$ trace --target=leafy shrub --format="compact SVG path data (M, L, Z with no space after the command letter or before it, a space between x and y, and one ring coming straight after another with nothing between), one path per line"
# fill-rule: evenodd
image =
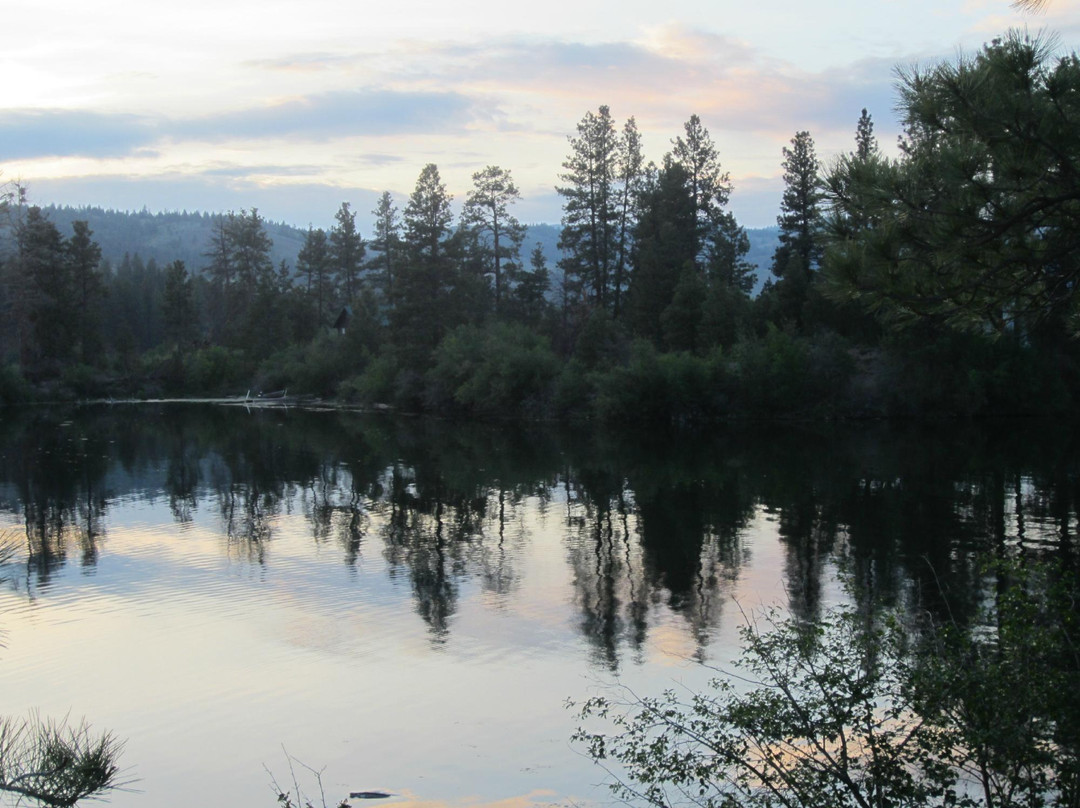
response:
M854 370L854 362L843 339L833 334L820 335L813 340L795 336L770 325L764 337L739 341L732 350L728 386L735 411L745 417L816 416L836 414L847 406L847 387Z
M557 372L558 362L547 340L520 324L496 323L484 327L460 326L445 337L434 353L434 364L426 376L428 403L437 406L452 404L469 412L487 415L512 414L538 415L544 412L551 397L551 388Z
M385 353L371 359L361 373L347 378L339 387L339 395L347 401L372 404L379 403L392 403L395 399L395 383L399 370L398 362L392 353Z
M198 350L189 358L187 377L191 392L212 395L236 394L242 390L246 390L251 378L251 368L242 350L214 346Z
M590 698L580 708L589 725L574 735L591 757L622 776L610 786L624 801L662 806L821 808L825 806L928 806L971 808L1074 806L1080 797L1080 725L1075 688L1080 666L1076 653L1076 575L1050 565L1027 566L1001 564L997 590L974 625L907 625L900 613L870 614L853 607L836 607L814 624L772 613L748 620L741 632L743 650L733 675L721 671L706 690L689 694L676 689L643 698L629 691Z
M686 352L659 354L648 341L639 340L632 345L630 362L596 377L597 394L595 404L596 413L601 420L626 422L653 423L663 422L681 424L717 416L718 392L715 382L720 358L719 350L706 359Z
M368 356L367 349L359 342L337 334L325 331L305 345L293 345L275 354L261 364L255 385L261 390L277 390L287 388L291 392L329 397L334 395L343 381L353 376L367 364Z

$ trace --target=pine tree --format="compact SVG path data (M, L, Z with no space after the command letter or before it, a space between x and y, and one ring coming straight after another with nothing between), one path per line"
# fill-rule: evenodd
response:
M343 202L335 216L336 223L329 233L330 244L334 262L338 286L347 304L355 301L360 292L359 279L365 253L365 246L362 238L356 228L355 213L351 211L349 203Z
M63 362L70 356L74 334L72 313L76 304L69 258L64 241L55 224L48 220L39 207L29 208L16 233L17 254L15 260L16 282L14 286L16 315L22 323L20 331L20 358L25 369L44 361L49 363Z
M453 319L449 308L449 295L454 283L450 246L452 215L450 205L452 198L448 193L435 164L427 164L422 171L404 212L406 258L396 278L397 295L391 321L395 331L397 344L405 353L407 362L417 365L425 363Z
M213 224L210 244L203 256L207 261L204 270L209 279L213 292L208 301L208 310L212 339L219 344L225 343L237 316L241 297L236 288L232 235L233 231L232 221L236 215L231 212L225 216L216 217Z
M541 244L537 241L530 255L529 269L522 272L517 285L513 288L511 314L516 319L535 329L542 323L549 307L546 297L550 281L546 258Z
M821 236L822 220L820 210L821 191L813 140L808 131L799 131L791 141L791 148L783 147L783 163L785 188L781 203L781 213L778 218L780 244L774 254L772 272L780 280L776 285L782 315L801 326L803 322L803 308L814 272L817 268L822 254Z
M669 351L682 351L693 352L700 346L703 303L707 293L707 288L699 273L691 266L684 270L673 292L670 303L661 314L660 321L665 349Z
M669 156L656 178L642 193L640 217L635 230L636 262L628 296L628 319L635 334L650 339L659 347L664 343L660 315L670 304L680 277L687 268L694 269L696 254L695 242L698 225L697 209L690 191L690 178L685 168Z
M559 262L564 274L572 279L572 285L580 290L591 307L607 307L612 296L610 288L618 255L617 239L619 210L615 184L618 171L618 141L609 108L602 105L596 114L588 112L577 126L578 136L570 139L571 153L563 164L565 172L558 176L564 184L555 190L564 198L562 225L559 246L566 256Z
M499 315L506 294L507 280L520 262L520 248L525 236L525 228L509 211L509 206L520 199L520 194L511 177L509 171L496 166L489 166L473 175L473 189L469 192L462 211L462 226L472 231L474 245L484 272L493 277L495 312Z
M749 239L744 228L739 225L731 212L724 212L717 217L710 241L708 268L708 277L711 284L726 287L743 296L749 296L756 282L756 266L745 258L750 249Z
M379 255L372 258L368 265L370 269L381 271L383 288L387 305L393 307L395 297L394 280L401 249L401 227L398 217L398 209L393 203L393 196L388 191L383 193L372 213L375 217L374 236L370 248Z
M334 298L332 270L333 260L327 235L324 230L309 227L302 246L297 257L297 267L299 272L306 280L306 292L314 303L317 321L320 326L326 324L328 312Z
M1045 39L1013 31L969 57L900 73L900 108L905 131L899 160L842 158L828 176L830 210L829 291L838 299L856 300L894 325L928 321L974 331L1019 334L1036 327L1080 334L1080 189L1080 104L1080 53L1057 54Z
M247 295L251 295L261 285L272 282L274 268L271 253L273 242L266 232L264 222L255 207L231 216L227 219L231 257L230 263L235 273L236 281Z
M193 342L197 333L197 326L193 282L182 261L176 260L165 268L165 283L162 301L162 310L166 339L174 344L178 350L182 350Z
M104 286L99 268L102 253L100 247L92 238L93 234L86 221L74 221L73 233L66 245L66 249L72 276L74 308L73 315L77 355L82 363L88 363L101 356L100 304L105 292Z
M624 126L618 145L618 215L617 258L615 266L613 288L613 313L617 320L621 315L623 296L632 264L633 232L639 212L638 204L646 174L641 139L634 117L630 117Z
M863 108L856 128L856 148L853 155L856 159L865 160L871 156L877 154L879 150L877 141L873 134L873 121L866 108Z
M685 172L688 190L696 211L697 225L693 246L699 270L703 271L707 260L707 246L716 221L728 202L732 188L728 173L722 170L717 151L709 133L695 113L684 125L685 138L681 136L673 140L672 159Z

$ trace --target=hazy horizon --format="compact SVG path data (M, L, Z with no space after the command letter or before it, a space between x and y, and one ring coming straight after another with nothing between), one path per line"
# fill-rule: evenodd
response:
M831 0L809 7L786 0L754 5L677 0L662 5L632 0L613 15L602 5L555 1L541 13L479 1L444 6L424 0L405 0L390 12L333 0L318 0L298 12L291 3L244 0L165 2L141 9L113 0L88 5L63 0L18 6L7 15L12 30L23 32L0 59L9 79L0 111L0 168L4 179L27 183L33 203L139 210L224 210L256 207L270 220L327 227L342 200L365 217L382 191L390 190L402 207L424 164L434 162L458 204L468 191L473 173L491 163L511 170L523 197L515 212L522 221L558 223L561 206L555 188L576 124L586 112L608 104L618 124L635 116L647 158L659 162L692 113L701 115L734 186L730 207L744 227L774 225L782 189L781 150L797 130L810 130L824 164L851 148L860 109L870 110L882 149L893 154L899 129L894 113L896 68L968 54L1013 25L1053 33L1059 50L1075 44L1080 26L1078 3L1059 0L1038 15L1022 14L1006 0L849 4Z

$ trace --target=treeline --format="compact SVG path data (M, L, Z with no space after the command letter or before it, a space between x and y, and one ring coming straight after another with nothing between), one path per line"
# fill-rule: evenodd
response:
M271 258L272 241L256 208L218 217L198 268L176 261L153 272L133 261L106 272L85 222L65 238L40 211L13 197L7 206L12 245L2 267L4 398L40 394L222 394L275 389L444 413L687 423L729 417L796 417L1068 412L1077 391L1076 298L1080 175L1075 132L1080 69L1072 56L1052 62L1042 43L1012 34L969 59L907 74L900 89L905 128L899 160L882 156L865 109L850 153L823 169L810 134L800 130L782 152L785 187L770 280L756 297L748 236L727 207L733 186L707 129L694 114L659 162L647 161L633 117L619 126L606 105L582 117L559 176L563 210L557 267L539 245L528 245L513 208L520 196L509 170L492 165L476 173L458 218L436 165L426 165L403 209L385 192L374 211L374 231L363 238L348 202L341 205L332 228L307 230L294 267Z

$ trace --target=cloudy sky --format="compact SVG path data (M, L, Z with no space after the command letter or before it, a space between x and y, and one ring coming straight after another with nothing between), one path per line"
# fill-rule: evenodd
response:
M898 134L893 111L895 66L929 62L971 51L1011 26L1054 32L1066 49L1080 48L1080 0L1056 0L1040 15L1020 14L1005 0L546 0L526 6L492 0L305 0L4 0L5 46L0 55L0 172L29 186L31 201L149 210L219 210L258 207L266 217L299 225L327 226L341 201L350 201L364 219L379 192L390 189L402 206L423 165L433 161L459 201L469 188L472 173L491 163L511 170L524 196L517 213L522 220L558 222L561 207L553 190L575 126L585 112L607 103L618 122L635 115L649 158L659 161L690 114L698 113L712 135L735 186L731 207L745 226L773 224L781 190L781 149L798 129L810 129L823 159L849 149L861 107L871 110L882 145L890 150Z

